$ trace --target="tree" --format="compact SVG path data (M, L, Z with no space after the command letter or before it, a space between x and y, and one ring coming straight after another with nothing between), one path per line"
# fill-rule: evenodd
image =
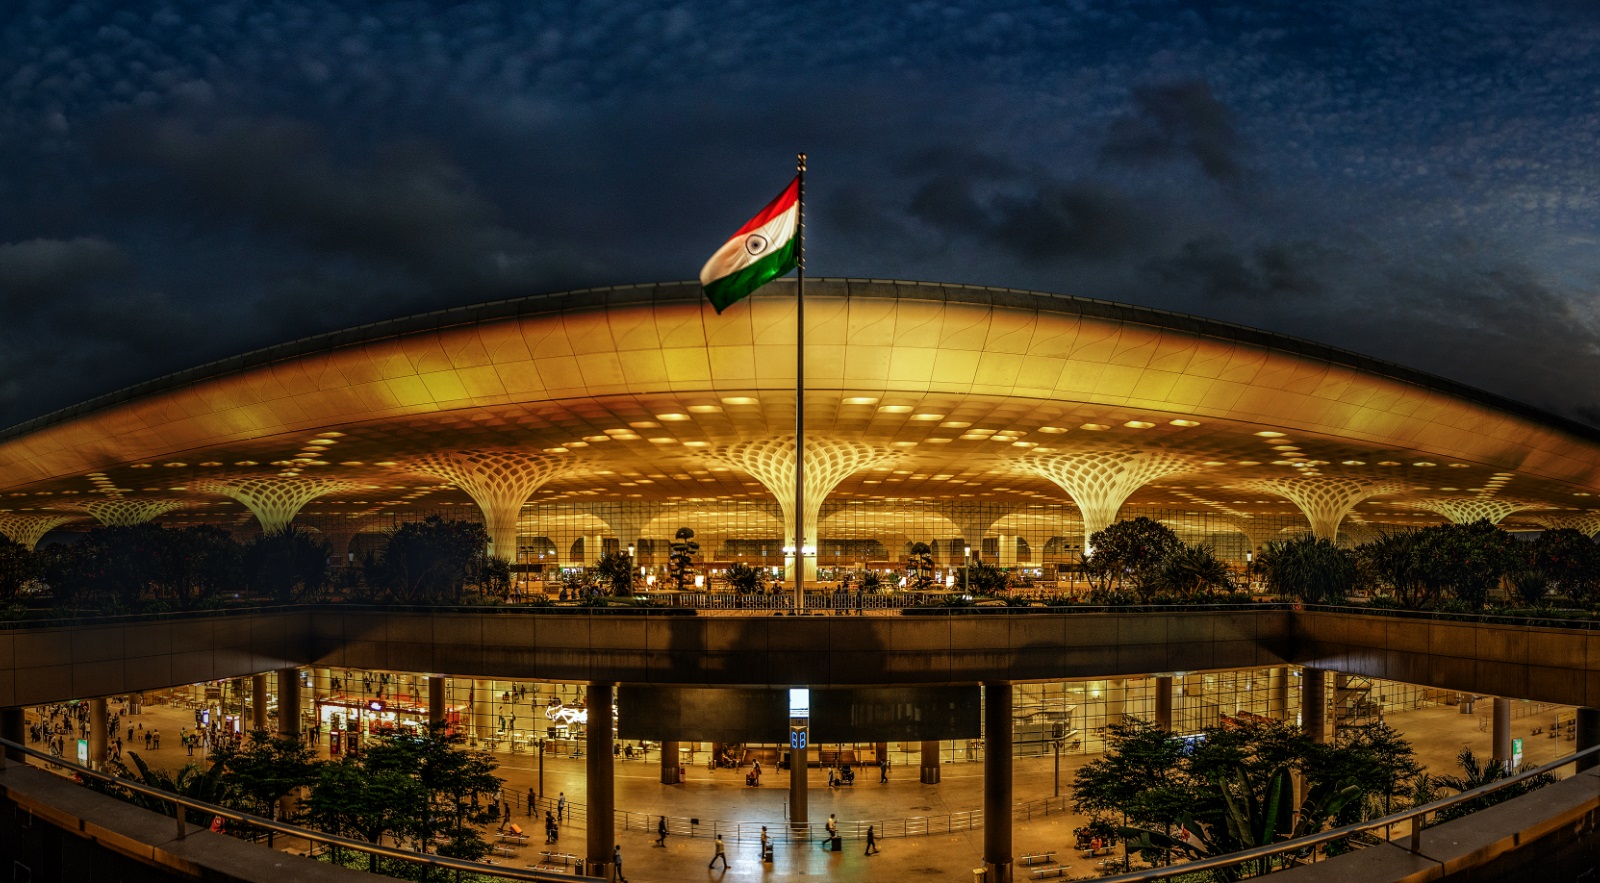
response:
M681 591L693 576L694 558L699 551L699 544L694 541L695 531L688 527L680 527L676 532L670 548L668 563L668 575L674 582L677 589Z
M1307 603L1338 603L1356 586L1359 574L1355 557L1351 552L1339 548L1325 538L1302 537L1294 540L1268 542L1256 559L1254 565L1271 593L1295 597Z
M367 584L379 598L409 603L459 603L466 585L483 583L483 571L488 566L487 533L481 524L429 516L422 521L402 523L393 532L387 545L364 566Z
M312 748L295 736L254 730L248 743L236 751L230 748L221 749L215 757L224 770L222 781L223 787L239 798L246 811L274 820L278 820L278 808L283 798L299 787L309 785L316 780L320 763L314 760L315 754ZM268 847L272 846L274 832L268 832Z
M1509 770L1500 763L1481 764L1470 749L1461 749L1456 758L1462 774L1432 777L1431 785L1446 787L1461 793L1510 777L1521 770ZM1553 783L1556 778L1550 774L1542 774L1524 782L1504 787L1497 791L1447 808L1438 812L1435 824L1446 822L1533 791Z
M119 777L131 779L147 786L202 802L223 805L226 801L226 790L222 780L224 769L220 761L214 759L209 768L203 770L195 763L187 763L174 773L163 769L151 769L136 751L128 751L128 757L134 762L134 770L130 769L119 761L114 762L113 769ZM129 799L134 804L165 815L175 817L176 806L167 801L133 792ZM207 825L211 820L201 811L190 809L185 811L185 818L190 824Z
M1502 578L1516 563L1514 539L1485 519L1469 524L1452 524L1433 526L1419 531L1419 569L1425 580L1434 586L1434 595L1440 595L1446 587L1461 601L1476 609L1481 608L1492 590L1498 586Z
M1089 544L1093 551L1084 559L1084 573L1095 587L1102 590L1130 588L1142 597L1148 597L1153 588L1153 577L1168 557L1182 547L1182 543L1171 529L1151 519L1142 516L1131 520L1117 522L1091 535Z
M325 832L365 840L376 845L386 836L402 837L428 809L428 795L410 771L391 768L369 768L364 755L346 755L339 760L320 765L305 809L307 821L314 827ZM378 871L377 854L369 854L369 872ZM337 848L333 853L336 860L341 857Z
M595 575L602 585L608 586L608 594L620 597L632 596L634 574L633 559L624 552L618 551L601 556L595 564Z
M1357 549L1358 559L1374 585L1390 589L1394 598L1407 607L1419 607L1431 602L1433 587L1424 577L1418 552L1419 536L1416 530L1382 534L1374 541L1364 544Z
M916 590L925 590L929 588L933 581L932 575L935 567L930 544L922 542L912 543L908 556L907 567L907 587Z
M1214 592L1233 592L1235 588L1233 572L1226 563L1217 557L1213 548L1206 544L1192 545L1181 544L1178 548L1170 552L1151 576L1152 589L1156 592L1174 595L1184 599L1191 599Z
M245 585L279 603L289 603L318 595L328 584L328 543L291 524L280 531L256 537L245 545Z
M1005 594L1011 586L1010 574L1002 568L979 559L973 559L967 566L966 583L971 593L976 595L997 596Z
M1134 718L1107 727L1109 749L1104 756L1080 768L1074 779L1073 807L1078 811L1095 815L1117 814L1124 823L1152 826L1168 831L1193 806L1191 788L1180 767L1185 745L1163 729Z
M238 586L241 575L241 551L227 530L212 525L198 525L177 529L158 529L150 534L153 557L150 586L155 597L172 601L183 610L195 609L206 601Z
M1337 822L1344 824L1389 814L1392 810L1394 798L1414 793L1417 779L1425 774L1415 759L1415 752L1396 730L1384 723L1378 723L1342 731L1333 746L1317 745L1312 747L1308 763L1315 777L1325 781L1349 781L1359 788L1365 799L1346 805L1352 814L1362 817L1340 817Z
M0 536L0 603L10 602L17 597L27 585L37 578L39 571L39 563L34 553L21 545Z
M1522 548L1522 562L1544 577L1548 584L1575 602L1584 603L1594 599L1600 587L1600 547L1580 531L1566 528L1544 531L1533 542ZM1544 599L1542 593L1530 598L1531 592L1518 583L1518 587L1528 603L1538 603Z
M765 592L768 581L768 574L764 569L747 565L742 563L735 563L730 565L725 575L728 585L736 592L742 594L759 594Z

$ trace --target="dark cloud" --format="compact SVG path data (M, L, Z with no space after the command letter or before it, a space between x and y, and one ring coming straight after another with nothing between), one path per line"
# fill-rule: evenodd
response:
M1215 96L1209 83L1199 79L1165 84L1138 86L1132 92L1133 112L1113 121L1099 155L1108 162L1138 166L1181 160L1193 161L1208 178L1228 186L1238 185L1245 174L1239 157L1241 146L1232 110Z
M9 244L0 244L0 309L9 320L15 322L33 312L44 300L80 291L86 286L126 276L131 268L131 260L125 251L117 245L96 237L79 237L70 240L38 239Z
M1144 268L1156 281L1193 290L1207 300L1231 298L1255 299L1312 295L1326 292L1327 286L1322 279L1323 263L1329 257L1327 247L1305 241L1265 244L1240 249L1224 235L1208 235L1186 241L1177 255L1149 261Z

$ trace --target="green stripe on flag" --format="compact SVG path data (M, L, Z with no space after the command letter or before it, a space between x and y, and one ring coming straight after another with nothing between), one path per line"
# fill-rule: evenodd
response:
M728 307L774 279L786 274L797 266L795 237L791 239L781 247L739 271L713 281L704 287L704 292L719 314Z

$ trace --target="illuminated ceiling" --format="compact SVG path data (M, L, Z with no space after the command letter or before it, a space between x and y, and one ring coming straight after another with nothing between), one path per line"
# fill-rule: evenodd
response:
M1127 505L1243 516L1298 514L1295 504L1262 488L1277 480L1347 478L1392 489L1355 505L1351 518L1368 524L1438 524L1444 511L1503 511L1482 499L1526 504L1523 514L1586 511L1600 479L1600 434L1445 381L1309 343L1174 314L1066 297L932 284L823 280L808 285L806 435L864 446L882 456L842 480L827 502L893 510L896 500L1065 503L1068 495L1035 466L1045 458L1155 452L1182 462L1131 493ZM793 432L793 283L777 283L718 317L691 284L640 286L543 296L415 317L283 345L124 391L0 433L0 513L43 513L100 499L183 502L164 522L239 521L246 509L215 491L215 482L280 477L345 482L312 503L306 512L353 514L475 504L420 460L454 452L513 451L561 462L531 496L531 509L636 501L775 504L758 478L729 463L728 450Z

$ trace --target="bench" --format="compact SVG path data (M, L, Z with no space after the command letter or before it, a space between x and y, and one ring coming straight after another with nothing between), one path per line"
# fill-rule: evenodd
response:
M1058 851L1052 850L1038 852L1025 854L1020 856L1018 860L1027 866L1032 866L1037 864L1054 863Z
M1046 867L1040 867L1032 870L1034 879L1042 879L1050 877L1062 877L1067 870L1066 866L1058 864Z

